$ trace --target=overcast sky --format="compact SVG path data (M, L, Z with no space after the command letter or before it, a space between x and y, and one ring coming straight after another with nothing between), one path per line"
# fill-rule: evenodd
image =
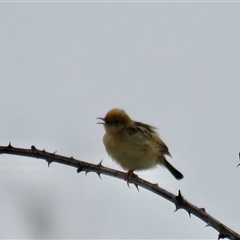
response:
M0 3L0 75L0 100L1 104L0 131L0 145L7 145L11 140L14 147L29 148L32 144L38 148L86 161L97 164L103 159L104 166L121 170L108 156L102 143L103 127L96 124L96 117L104 117L107 111L114 107L123 108L133 119L156 126L163 140L168 146L173 158L168 160L185 175L182 181L175 180L167 170L161 167L137 173L142 178L159 185L175 194L180 190L186 199L199 207L204 207L209 214L239 233L240 219L240 169L235 168L239 162L240 136L240 3L125 3L82 3L36 3ZM48 168L46 162L39 159L2 155L0 159L0 238L147 238L216 239L218 233L196 217L190 217L184 209L174 213L175 205L141 188L139 193L133 186L129 189L124 181L105 176L100 180L96 174L77 174L74 168L54 163Z

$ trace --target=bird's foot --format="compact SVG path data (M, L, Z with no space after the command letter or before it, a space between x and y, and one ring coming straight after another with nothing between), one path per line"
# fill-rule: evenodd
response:
M138 175L134 174L133 171L134 170L129 170L126 174L124 178L127 182L128 188L129 186L130 179L134 177L134 178L138 178Z

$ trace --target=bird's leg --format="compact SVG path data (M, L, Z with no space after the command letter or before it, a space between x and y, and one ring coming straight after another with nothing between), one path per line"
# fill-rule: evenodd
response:
M126 174L124 178L125 180L129 182L130 179L133 175L133 170L129 170Z
M132 177L134 177L138 178L138 175L134 174L133 171L134 170L129 170L126 174L124 178L127 182L128 188L129 186L129 182Z

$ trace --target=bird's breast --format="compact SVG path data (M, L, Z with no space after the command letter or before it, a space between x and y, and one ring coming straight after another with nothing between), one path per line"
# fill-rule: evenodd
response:
M103 142L108 153L123 169L128 170L141 170L151 168L157 165L156 160L158 156L158 150L152 146L151 142L141 141L141 139L137 139L117 134L105 134L103 138Z

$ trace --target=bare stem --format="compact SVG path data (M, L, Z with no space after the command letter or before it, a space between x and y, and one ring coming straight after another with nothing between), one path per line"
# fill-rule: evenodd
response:
M142 179L135 175L130 179L130 183L132 183L136 186L137 190L139 186L148 190L162 197L175 204L176 208L175 212L180 209L185 209L191 217L191 214L199 218L210 226L218 231L218 239L223 238L227 238L236 240L240 240L240 235L235 232L211 216L212 215L207 214L204 208L199 208L184 199L179 189L178 195L175 195L162 188L157 185L159 184L153 184ZM55 154L57 152L51 153L47 152L44 150L38 150L35 146L31 146L31 149L27 149L19 148L12 147L11 143L7 146L0 146L0 154L6 154L17 155L35 158L46 160L49 166L53 162L55 162L71 166L77 168L77 173L84 171L85 173L92 172L96 172L100 178L102 174L118 178L124 180L126 173L105 167L100 163L96 165L75 159L71 156L70 158Z

